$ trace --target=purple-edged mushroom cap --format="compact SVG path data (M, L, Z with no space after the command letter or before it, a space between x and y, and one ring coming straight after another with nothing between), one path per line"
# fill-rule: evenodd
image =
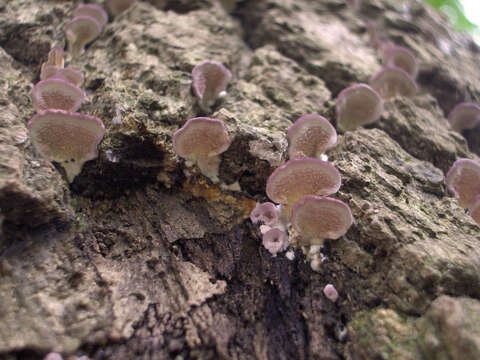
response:
M74 16L89 16L94 18L99 22L102 27L108 22L108 16L106 12L100 5L94 4L80 4L75 10L73 13Z
M54 77L63 79L77 86L81 86L84 80L83 72L79 70L70 67L64 68L59 68L53 65L50 65L43 67L40 76L41 80L43 80Z
M459 200L459 205L464 208L468 208L472 205L473 200L480 192L480 162L465 158L457 160L447 174L446 179L446 183L449 188Z
M331 198L311 195L306 195L293 205L291 216L291 222L294 229L300 237L300 244L322 244L325 239L337 239L345 234L353 222L353 217L349 206L340 200Z
M480 225L480 192L473 200L471 206L469 210L470 212L470 214L475 222L479 225Z
M341 91L336 100L336 106L337 126L341 131L353 130L361 126L377 121L380 117L383 110L383 100L377 92L367 84L356 84Z
M65 170L69 182L72 182L76 176L80 173L84 163L97 157L97 147L105 133L105 128L102 121L97 117L60 110L47 110L37 114L28 122L29 134L32 141L37 151L51 161L58 162Z
M480 124L480 108L477 104L465 102L457 105L450 113L448 117L448 120L453 130L460 132L465 129L471 129L475 127Z
M72 57L76 57L81 54L85 46L99 36L102 29L102 25L94 18L90 16L77 16L69 22L66 25L65 31L69 49L69 51Z
M281 204L292 205L303 196L308 194L321 195L329 195L337 192L341 185L341 176L338 170L330 163L314 158L301 158L291 160L276 169L270 176L267 181L266 190L267 196L273 201Z
M414 79L416 78L418 71L418 64L415 55L408 49L404 47L395 45L385 49L383 56L384 61L387 66L393 66L402 69L410 75Z
M64 52L63 48L57 46L53 48L49 51L47 62L44 63L44 65L52 65L56 66L60 68L63 68L64 64Z
M272 228L265 233L262 238L262 243L265 248L274 256L279 252L286 250L289 245L288 239L286 234L283 230L276 228Z
M32 93L33 104L36 111L40 111L48 109L59 109L69 111L76 111L81 105L84 98L84 94L83 90L64 79L54 76L54 77L38 82L34 87Z
M264 203L257 203L256 207L252 211L250 215L250 220L251 218L252 223L256 224L257 223L262 222L266 225L271 226L279 222L280 212L276 205L270 202L266 202Z
M221 120L204 117L200 117L190 119L178 130L173 134L173 148L176 154L181 157L193 162L198 165L202 173L213 181L218 181L218 175L220 159L218 155L227 150L230 145L230 138L227 129Z
M105 4L110 12L115 16L119 15L120 14L124 11L128 9L132 4L136 2L136 0L105 0Z
M198 98L200 107L205 111L210 111L211 106L213 106L220 93L226 90L226 88L232 77L231 72L221 63L213 61L205 61L193 67L192 74L192 86L194 93Z
M382 98L386 100L396 96L413 97L417 91L417 86L413 78L406 72L402 69L392 66L386 66L371 78L370 82L370 86L379 93Z
M319 157L327 150L335 145L337 141L337 134L335 129L327 119L317 114L308 114L302 116L296 120L296 122L290 126L287 132L287 137L289 141L289 155L290 159L302 157Z
M338 299L339 295L335 287L331 284L328 284L324 287L323 292L326 298L333 302L336 302Z

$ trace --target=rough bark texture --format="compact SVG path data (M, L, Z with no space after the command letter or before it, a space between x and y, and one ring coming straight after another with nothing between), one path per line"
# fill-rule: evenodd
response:
M99 149L99 159L88 162L72 184L66 183L62 171L36 153L27 135L26 122L34 114L30 93L51 45L64 45L64 26L77 2L58 0L0 0L0 338L0 359L40 359L51 350L67 356L86 355L98 359L480 359L480 230L446 190L444 174L458 157L479 158L480 130L467 132L466 137L451 131L445 116L459 101L480 101L479 48L468 39L453 33L440 15L416 1L363 1L358 11L341 0L242 0L231 14L213 0L139 2L109 22L101 36L77 59L67 63L85 71L87 98L80 111L102 118L108 131ZM388 103L379 123L344 134L327 156L342 173L343 184L337 197L350 204L356 222L342 239L325 243L326 262L314 273L298 248L292 262L283 255L273 258L261 245L260 234L247 218L256 201L266 201L265 182L270 173L285 161L287 146L285 131L298 116L316 111L335 122L334 98L345 86L367 81L382 65L369 43L365 24L376 21L381 36L412 49L420 61L419 92L414 99L397 98ZM227 95L216 107L213 116L224 120L234 141L222 158L219 177L225 186L214 185L194 169L185 174L185 163L172 152L171 135L189 118L203 115L190 90L190 72L195 64L207 59L223 62L235 74ZM334 305L321 294L327 282L335 285L341 297ZM111 123L114 116L121 116L121 124ZM239 191L228 190L238 181Z

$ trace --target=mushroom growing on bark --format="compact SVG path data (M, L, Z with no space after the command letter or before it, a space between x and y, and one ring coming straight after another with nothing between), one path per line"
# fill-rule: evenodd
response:
M323 292L326 298L333 302L336 302L338 299L339 295L335 287L331 284L328 284L324 287Z
M38 152L51 161L58 162L65 170L69 182L72 182L77 175L81 172L82 167L85 162L96 158L98 154L97 147L101 141L105 133L105 128L102 121L97 117L60 110L47 110L37 114L29 121L27 125L31 139Z
M262 244L274 257L279 252L286 250L288 248L289 244L287 236L284 230L277 228L272 228L265 233L262 238Z
M173 149L177 155L190 161L197 164L202 174L215 182L219 181L218 176L220 160L219 155L228 149L230 145L230 138L227 130L224 124L221 120L204 117L200 117L190 119L178 130L173 134Z
M341 91L336 100L337 127L342 131L353 130L361 126L377 121L380 117L383 110L383 101L379 94L372 88L365 84L356 84Z
M266 225L271 226L279 222L280 211L274 203L268 202L263 203L257 203L256 207L252 211L250 215L250 220L251 218L252 223L256 224L257 223L262 222Z
M465 102L459 104L452 110L448 116L448 120L453 130L460 132L465 129L471 129L475 127L480 124L480 108L477 104Z
M370 86L379 93L382 98L386 100L396 96L413 97L417 91L417 86L413 78L404 70L393 66L386 66L371 78L370 82Z
M466 158L457 160L447 174L446 179L446 183L449 188L459 200L459 205L464 208L470 208L475 197L480 194L480 162Z
M345 234L353 222L353 217L349 206L340 200L326 197L310 195L306 195L293 205L291 216L291 223L296 232L299 237L299 243L305 245L323 244L325 239L337 239Z
M59 68L53 65L49 65L45 67L42 67L42 71L40 76L41 80L43 80L54 77L63 79L79 87L84 81L84 76L82 72L76 69L68 67L66 68Z
M232 77L231 72L221 63L213 61L205 61L193 67L192 74L192 86L194 93L199 100L199 105L204 111L209 112L216 101L220 94L226 90L226 88Z
M120 14L126 10L137 1L135 0L105 0L105 4L110 12L115 16L119 15Z
M317 114L308 114L302 116L296 120L296 122L290 126L287 132L287 137L289 141L289 155L290 159L305 157L319 157L327 150L335 145L337 141L337 134L335 129L327 119Z
M102 26L96 19L90 16L77 16L70 21L66 25L65 31L68 44L69 51L72 57L76 57L81 54L85 46L99 36L101 32Z
M94 18L103 28L108 21L108 16L104 9L99 5L95 4L80 4L74 11L73 15L76 17L79 16L89 16Z
M395 45L384 49L383 60L387 66L393 66L401 69L408 73L414 80L417 76L418 70L418 66L416 58L414 54L408 49L404 47Z
M32 93L33 104L36 111L40 111L48 109L59 109L69 111L76 111L80 107L85 95L83 90L65 79L55 76L39 82L34 86Z

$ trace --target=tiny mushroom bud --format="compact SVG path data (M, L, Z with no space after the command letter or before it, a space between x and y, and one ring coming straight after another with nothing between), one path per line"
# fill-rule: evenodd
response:
M341 185L341 176L338 170L334 166L327 162L314 158L302 158L290 160L276 169L270 176L267 181L266 190L267 196L273 201L282 204L292 205L303 196L308 194L321 195L329 195L337 192Z
M128 9L132 4L136 2L136 0L105 0L105 4L110 12L115 16L119 15L120 14L124 11Z
M252 211L250 215L251 221L255 224L262 221L265 225L271 226L279 222L280 210L273 203L269 202L263 203L257 203L256 207Z
M220 94L226 90L226 88L232 77L231 73L225 66L218 62L212 61L205 61L193 67L192 74L192 85L194 93L198 98L200 107L205 111L209 111L214 104Z
M379 119L383 110L383 100L377 92L369 86L365 84L357 84L342 90L338 96L336 102L337 126L341 131L353 130L363 125L375 122Z
M204 117L189 119L181 128L174 133L173 138L173 148L176 154L181 157L196 163L199 167L202 174L210 179L214 182L218 182L218 175L220 160L219 154L227 150L230 145L230 140L228 132L224 124L221 120Z
M448 117L448 120L453 130L460 132L465 129L471 129L475 127L480 124L480 108L477 104L464 102L457 105L450 113Z
M72 182L80 172L84 163L89 160L95 159L98 155L97 148L105 133L105 129L102 122L99 118L92 116L60 110L46 110L35 115L27 124L31 139L37 151L50 160L57 162L64 168L69 182Z
M475 222L479 225L480 225L480 192L473 200L470 209L470 214Z
M287 137L289 141L289 155L290 159L301 157L319 157L327 150L335 145L337 141L337 134L335 129L327 119L317 114L308 114L302 116L296 120L296 122L290 126L287 133Z
M77 16L66 24L66 36L70 53L72 57L76 57L81 54L86 44L87 44L97 38L101 32L102 26L96 19L90 16Z
M49 109L59 109L69 111L75 111L80 107L85 95L83 90L62 78L55 76L39 82L34 86L32 93L33 104L36 111L39 111Z
M395 45L384 49L383 57L384 61L387 66L393 66L401 69L405 71L414 79L416 78L418 71L418 66L417 61L414 54L408 49L404 47Z
M480 162L465 158L457 160L447 174L446 179L446 183L449 188L459 200L459 205L464 208L468 208L471 206L474 199L480 192Z
M274 256L279 252L286 250L289 244L286 232L278 228L272 228L263 235L262 239L262 243L265 248Z
M300 244L322 244L325 239L337 239L345 234L353 222L353 217L349 206L340 200L326 197L322 197L311 195L306 195L296 202L292 209L291 216L291 222L295 230L300 237Z
M383 99L387 100L396 96L413 97L417 91L417 86L413 78L406 72L402 69L392 66L386 66L371 78L370 82L370 86L378 92Z
M335 287L331 284L328 284L324 287L323 292L326 298L333 302L335 302L337 301L339 296L337 291Z
M102 27L108 22L108 16L104 9L99 5L95 4L80 4L75 10L73 13L74 16L88 16L92 17L98 21Z

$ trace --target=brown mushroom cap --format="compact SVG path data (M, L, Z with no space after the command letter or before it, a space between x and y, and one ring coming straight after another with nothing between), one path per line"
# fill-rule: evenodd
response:
M414 79L416 78L418 71L418 66L416 58L414 54L408 49L404 47L395 45L385 50L383 57L386 65L393 66L404 70Z
M480 192L480 162L469 159L458 159L453 165L447 174L446 179L446 184L459 200L459 205L465 208L469 208L472 204L473 200Z
M83 50L85 45L94 40L101 33L102 25L94 18L90 16L77 16L70 21L66 24L65 31L69 49L69 51L73 57L80 55Z
M392 66L386 66L371 78L370 82L370 86L379 93L382 98L386 100L396 96L413 97L417 91L417 86L413 78L406 72L402 69Z

